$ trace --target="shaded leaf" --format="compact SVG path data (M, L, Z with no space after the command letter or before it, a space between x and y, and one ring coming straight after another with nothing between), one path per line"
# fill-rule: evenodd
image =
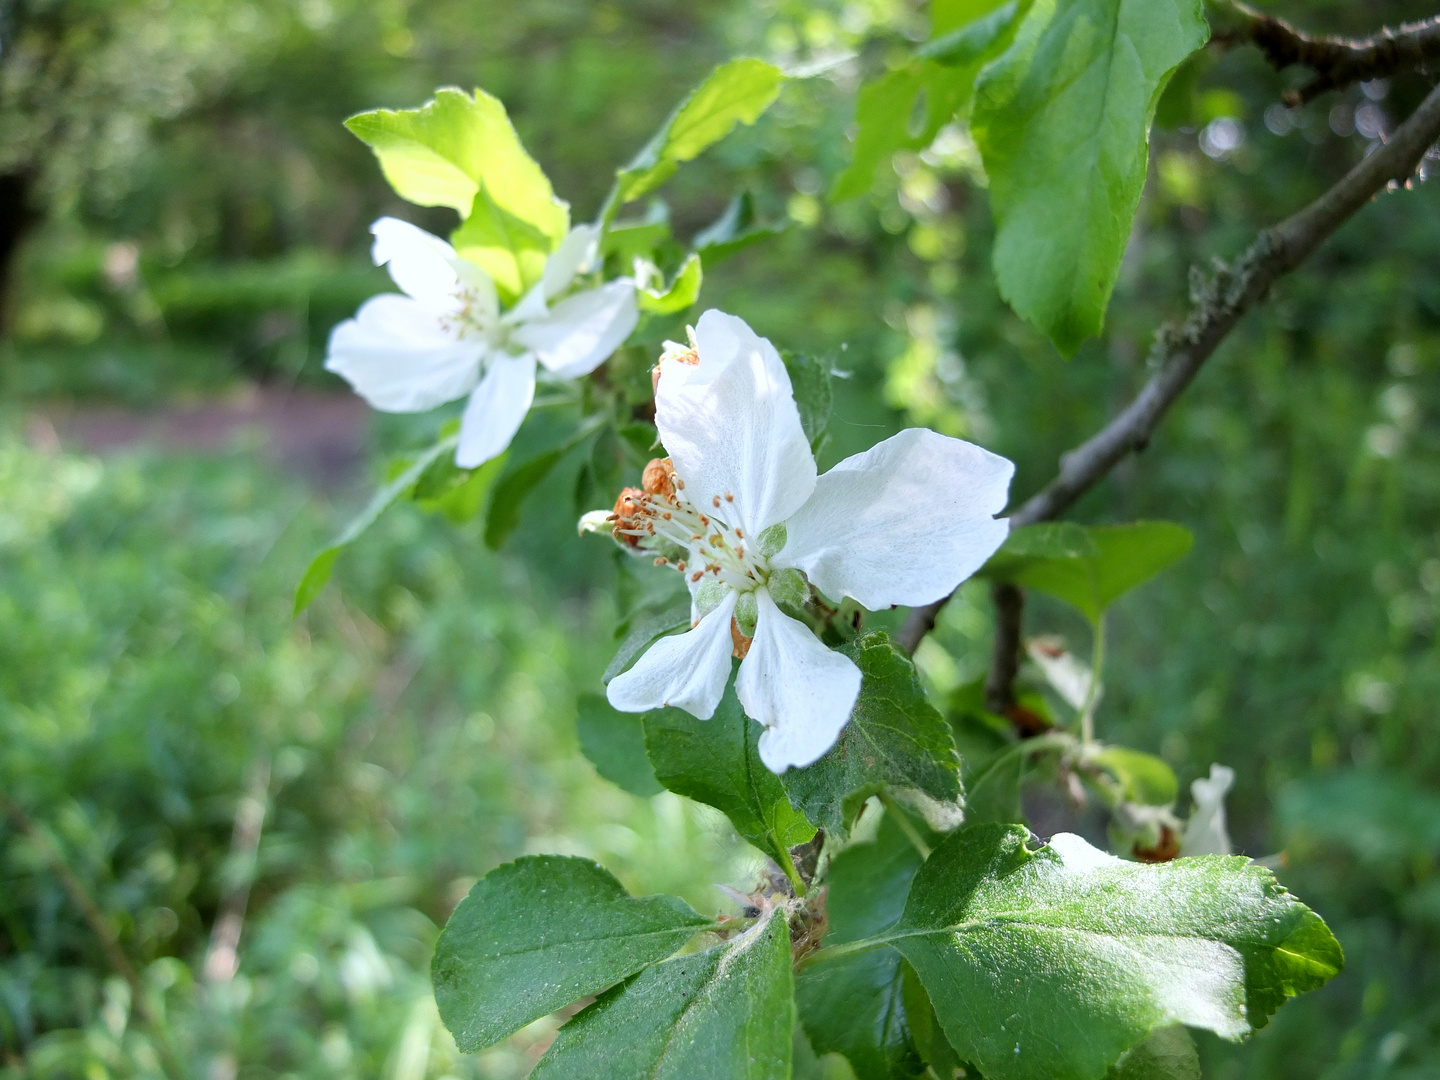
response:
M360 514L353 518L332 543L314 557L297 585L292 613L297 616L311 603L328 582L339 554L375 522L387 508L404 497L433 463L456 446L457 437L451 434L437 442L374 494Z
M1188 552L1194 540L1189 530L1169 522L1141 522L1132 524L1088 527L1046 524L1017 529L979 573L992 580L1011 582L1052 595L1074 606L1094 623L1117 598L1175 563Z
M1001 294L1021 316L1038 326L1066 356L1100 330L1146 176L1149 126L1159 94L1174 69L1208 39L1200 0L1059 0L1030 7L1011 46L977 78L971 126L990 180L990 203L998 226L992 259Z
M585 694L577 702L577 733L581 750L600 775L630 793L642 797L651 797L665 789L656 779L645 750L642 720L639 714L619 712L611 707L602 695Z
M687 594L670 602L651 607L642 607L629 616L629 625L618 649L602 676L602 682L607 685L610 680L628 668L631 662L659 637L677 629L690 627L691 615L691 601Z
M796 977L796 997L801 1021L816 1053L844 1053L859 1080L888 1080L893 1077L919 1076L923 1070L910 1035L901 994L902 956L892 948L883 948L808 967ZM883 818L875 840L845 849L831 863L826 904L830 927L823 942L828 946L877 935L900 917L913 876L923 859L888 812Z
M747 719L736 696L733 678L712 718L704 722L677 708L666 708L644 714L645 747L659 782L670 790L725 812L740 836L785 864L788 849L811 839L816 829L792 806L780 781L759 759L758 742L761 726Z
M638 304L641 310L653 314L670 314L684 310L696 302L701 287L703 274L700 256L691 252L670 283L662 290L644 288L638 291Z
M789 932L783 917L777 914L732 942L663 962L599 996L596 1001L569 1021L531 1074L532 1080L767 1080L790 1075L794 1023Z
M487 498L496 480L503 471L508 457L508 450L474 469L465 470L456 466L452 457L444 456L434 462L417 483L410 494L416 505L427 511L440 513L453 523L458 524L474 519L484 510Z
M868 634L841 649L861 668L861 691L854 710L835 745L818 762L803 768L786 770L781 779L793 802L812 822L832 835L845 836L856 811L866 798L884 789L916 803L934 827L957 824L962 801L958 759L949 725L929 703L911 661L881 633ZM948 823L936 817L949 813Z
M496 551L519 524L523 503L544 481L566 455L602 427L605 419L597 414L587 419L559 445L526 460L505 471L494 483L485 525L484 540L487 546Z
M790 378L803 429L813 452L818 452L825 442L833 405L833 393L831 367L827 362L811 356L786 350L781 355Z
M902 960L902 998L906 1019L914 1045L921 1059L933 1072L936 1077L948 1078L966 1075L964 1064L945 1036L928 995L911 965Z
M708 265L713 265L755 243L779 234L785 227L765 225L758 222L753 196L747 191L732 199L720 217L693 237L691 247L702 256Z
M1146 1039L1125 1052L1106 1075L1107 1080L1201 1080L1201 1069L1194 1040L1182 1025L1159 1028Z
M522 146L500 100L477 88L473 97L455 88L437 90L435 97L420 108L407 110L375 110L350 117L345 126L372 148L389 183L402 198L422 206L447 206L468 217L482 188L491 204L511 220L531 227L555 244L566 234L569 222L567 205L555 198L547 177Z
M478 882L452 914L438 942L431 970L439 1013L462 1051L470 1052L488 1046L530 1022L580 998L598 991L673 953L709 922L680 899L672 896L631 897L609 872L587 859L558 856L531 856L500 866Z
M718 66L702 84L693 91L634 160L618 173L619 203L629 202L656 188L672 175L679 164L690 160L727 135L738 124L752 124L776 98L785 77L777 67L757 59L739 59Z
M916 874L902 918L887 936L915 967L951 1045L991 1080L1097 1080L1124 1053L1158 1028L1180 1023L1236 1038L1263 1024L1290 995L1322 986L1344 963L1339 946L1320 918L1278 886L1269 871L1240 857L1209 856L1153 865L1122 862L1065 833L1035 852L1027 849L1028 829L990 824L963 829L943 842Z

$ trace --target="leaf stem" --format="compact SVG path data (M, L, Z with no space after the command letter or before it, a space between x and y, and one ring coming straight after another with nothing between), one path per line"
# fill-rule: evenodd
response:
M1090 678L1086 694L1079 716L1082 746L1088 746L1094 742L1094 714L1098 705L1101 682L1101 674L1105 658L1105 616L1103 610L1093 624L1093 642Z
M1000 766L1015 756L1041 752L1052 749L1067 749L1075 745L1075 737L1067 732L1053 732L1048 734L1018 741L1010 746L993 758L967 786L968 792L972 794L990 780Z
M777 842L775 848L778 864L790 882L797 898L802 898L806 895L807 889L806 884L798 872L788 850L781 844Z
M807 954L797 963L797 970L803 970L815 964L873 950L888 944L887 938L865 938L859 940L822 947Z
M891 817L923 858L928 858L932 849L909 818L898 806L888 794L881 792L878 797L887 815Z

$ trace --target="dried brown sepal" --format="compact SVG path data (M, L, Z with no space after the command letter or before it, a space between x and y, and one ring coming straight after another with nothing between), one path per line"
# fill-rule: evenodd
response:
M671 459L667 457L649 461L645 467L642 476L642 487L645 492L673 499L676 489L676 473Z
M1180 850L1179 839L1170 827L1162 825L1159 840L1153 847L1142 847L1137 845L1132 849L1136 859L1145 863L1160 863L1170 861L1178 857Z
M753 638L745 636L739 628L737 620L732 616L731 625L731 632L733 648L733 656L737 659L744 660L753 642Z

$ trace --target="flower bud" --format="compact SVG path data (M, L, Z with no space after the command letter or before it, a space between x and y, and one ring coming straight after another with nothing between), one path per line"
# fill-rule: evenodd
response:
M645 492L670 498L675 494L675 470L670 458L661 459L653 459L646 465L642 475L642 486Z

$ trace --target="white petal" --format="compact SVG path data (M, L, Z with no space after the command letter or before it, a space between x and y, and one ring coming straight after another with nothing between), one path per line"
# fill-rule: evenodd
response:
M1223 765L1212 764L1209 778L1196 779L1190 787L1196 806L1185 826L1180 853L1183 857L1212 854L1229 855L1233 850L1227 827L1224 800L1234 783L1235 775L1233 770Z
M556 377L571 378L587 374L612 354L624 341L636 325L638 315L633 284L627 279L617 279L601 287L576 294L555 304L543 316L524 323L515 330L512 339L535 351L541 363Z
M462 416L455 464L462 468L474 468L503 452L509 445L530 407L535 389L535 361L532 355L526 354L518 357L497 356L472 394Z
M657 422L662 441L693 503L708 515L719 498L721 518L757 537L766 527L785 520L808 499L815 486L816 465L801 425L788 373L771 343L755 334L741 319L708 310L697 325L699 365L688 365L672 360L663 363L656 396Z
M558 295L568 287L577 273L589 269L597 253L597 230L593 225L583 224L573 227L554 252L547 258L542 277L545 298L549 299Z
M822 645L809 628L781 612L764 588L756 591L759 609L755 636L737 677L736 692L747 714L767 727L759 741L760 756L767 768L776 773L813 763L835 743L857 700L861 683L861 672L849 658Z
M821 591L835 600L848 595L871 610L927 603L946 595L981 566L1008 535L1008 522L993 517L1006 506L1013 463L977 446L924 429L907 429L865 452L846 459L819 479L809 500L786 523L787 543L772 563L801 569Z
M631 713L668 706L676 706L705 721L712 716L723 694L729 678L733 645L730 628L737 595L733 592L688 632L656 640L629 670L613 678L607 687L607 699L614 708Z
M384 293L365 302L354 319L339 323L331 333L324 367L344 377L373 408L389 412L420 412L463 396L475 386L486 345L477 339L459 340L442 326L434 310L408 297Z

